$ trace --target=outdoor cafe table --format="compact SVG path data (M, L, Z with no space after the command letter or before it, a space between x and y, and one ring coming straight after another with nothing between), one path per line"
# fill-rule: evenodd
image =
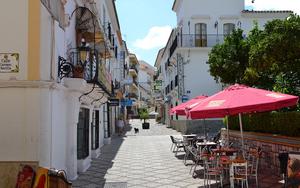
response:
M197 136L196 134L191 134L187 135L182 135L183 138L193 138Z
M209 141L205 142L197 142L197 146L203 147L204 146L216 146L217 144L217 143Z
M216 149L212 149L212 153L213 152L217 154L221 154L225 153L226 156L232 156L233 154L238 152L238 150L233 148L218 148Z
M195 142L193 141L203 141L204 137L197 137L197 135L195 134L191 134L187 135L182 135L183 139L183 140L187 141L189 145L191 145Z

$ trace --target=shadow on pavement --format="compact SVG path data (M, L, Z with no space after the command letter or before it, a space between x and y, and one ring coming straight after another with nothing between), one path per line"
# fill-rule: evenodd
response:
M76 187L80 188L91 187L95 186L101 188L109 186L111 184L126 183L128 182L107 182L105 178L105 176L108 172L108 170L112 167L114 163L113 161L117 154L124 140L125 135L127 131L128 132L132 130L132 126L129 124L124 127L124 132L123 136L113 136L111 142L111 144L105 145L101 148L101 153L99 157L97 158L93 158L90 167L86 172L77 174L79 176L75 181L71 182L73 183L72 187L76 188Z

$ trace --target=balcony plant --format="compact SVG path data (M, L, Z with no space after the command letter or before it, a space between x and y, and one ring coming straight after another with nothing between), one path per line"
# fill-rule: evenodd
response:
M84 66L80 64L78 64L74 66L73 77L76 78L83 78L84 76Z
M143 119L142 128L145 129L149 129L150 127L150 123L145 121L148 119L149 119L149 115L148 110L147 108L140 108L139 111L139 117L142 121Z

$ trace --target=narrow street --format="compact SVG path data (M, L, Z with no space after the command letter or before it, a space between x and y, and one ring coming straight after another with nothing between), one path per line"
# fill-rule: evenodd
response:
M157 124L153 120L149 120L151 124L149 130L145 130L141 129L141 120L132 120L131 125L127 127L128 131L124 137L114 137L111 144L102 147L100 158L93 160L90 168L85 173L81 173L76 181L73 182L73 187L83 188L118 187L163 187L182 187L189 188L202 186L204 181L198 178L194 179L192 177L189 173L190 167L183 164L183 153L179 153L178 158L170 151L171 141L169 135L178 135L179 133L171 129L166 128L166 126ZM135 127L139 128L139 133L135 134L134 130Z

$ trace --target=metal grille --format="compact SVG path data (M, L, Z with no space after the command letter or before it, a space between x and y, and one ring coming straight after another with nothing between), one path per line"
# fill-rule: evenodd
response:
M79 114L79 120L77 128L77 159L85 159L89 154L89 109L87 109L81 108Z

